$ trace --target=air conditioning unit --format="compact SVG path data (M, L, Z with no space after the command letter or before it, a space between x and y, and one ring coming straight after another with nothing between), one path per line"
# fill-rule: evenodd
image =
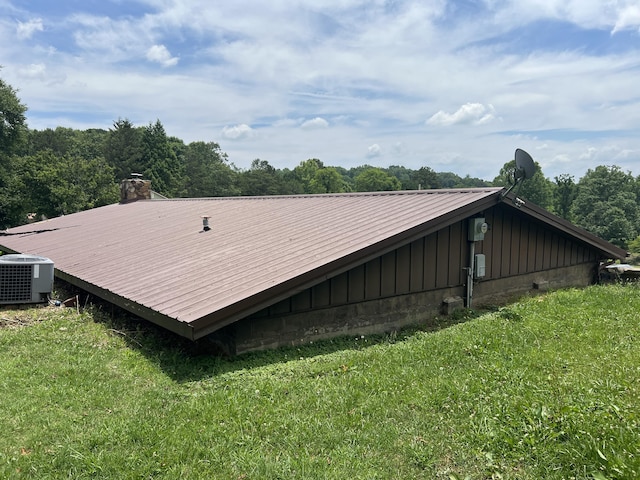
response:
M54 263L50 259L34 255L17 254L0 255L0 304L42 303L46 301L53 288L54 272Z

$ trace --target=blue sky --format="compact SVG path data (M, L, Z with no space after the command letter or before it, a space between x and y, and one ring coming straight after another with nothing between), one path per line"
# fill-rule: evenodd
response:
M257 157L279 168L292 168L310 157L347 168L359 165L421 167L492 179L517 148L527 149L549 178L568 172L578 178L597 165L617 165L640 176L640 3L636 0L387 0L263 1L153 0L0 0L0 77L19 91L31 128L110 128L115 120L125 117L140 127L160 119L168 134L189 141L217 141L235 165L245 169Z

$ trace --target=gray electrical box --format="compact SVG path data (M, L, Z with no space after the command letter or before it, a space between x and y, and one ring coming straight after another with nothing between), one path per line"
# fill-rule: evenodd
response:
M478 241L484 240L484 236L488 229L488 225L485 220L485 218L471 218L469 221L469 225L468 240L473 242Z
M486 259L484 254L476 254L474 262L474 278L481 278L485 277L486 273Z

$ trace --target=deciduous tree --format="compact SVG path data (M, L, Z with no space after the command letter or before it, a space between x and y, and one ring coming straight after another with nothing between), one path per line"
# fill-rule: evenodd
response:
M532 202L545 209L553 209L553 197L554 185L550 180L546 179L538 162L534 162L535 167L535 171L532 177L525 180L517 187L517 195ZM499 174L493 181L494 186L501 186L508 187L512 185L514 181L514 173L516 169L515 159L504 164Z
M371 167L358 174L355 178L355 190L361 192L386 191L401 190L401 182L395 177L387 173L379 168Z
M619 246L625 248L629 241L636 238L640 232L640 220L639 189L637 181L631 173L622 171L619 166L599 166L592 170L590 168L577 184L577 194L572 206L571 213L575 222L598 236Z
M229 165L226 153L222 152L219 145L213 142L203 142L199 141L190 143L187 147L185 153L186 196L191 197L230 196L238 195L240 191L238 184L238 173Z

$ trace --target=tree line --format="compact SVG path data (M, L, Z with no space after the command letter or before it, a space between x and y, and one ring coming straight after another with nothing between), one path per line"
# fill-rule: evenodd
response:
M49 218L118 202L120 181L135 172L152 181L152 188L166 197L190 197L279 195L479 187L512 185L515 160L507 161L492 181L446 172L437 172L425 165L415 170L397 165L384 168L364 165L348 169L337 166L329 166L317 158L304 159L294 168L276 169L267 160L255 159L247 169L236 168L216 142L198 141L186 144L181 139L168 135L160 120L136 127L127 119L117 119L109 129L79 130L61 127L42 130L29 129L26 120L26 106L21 103L15 90L0 79L0 229L20 225L32 219ZM566 219L623 248L640 249L640 179L616 166L597 166L577 181L570 174L562 174L552 180L545 177L537 162L535 174L518 187L518 195Z

